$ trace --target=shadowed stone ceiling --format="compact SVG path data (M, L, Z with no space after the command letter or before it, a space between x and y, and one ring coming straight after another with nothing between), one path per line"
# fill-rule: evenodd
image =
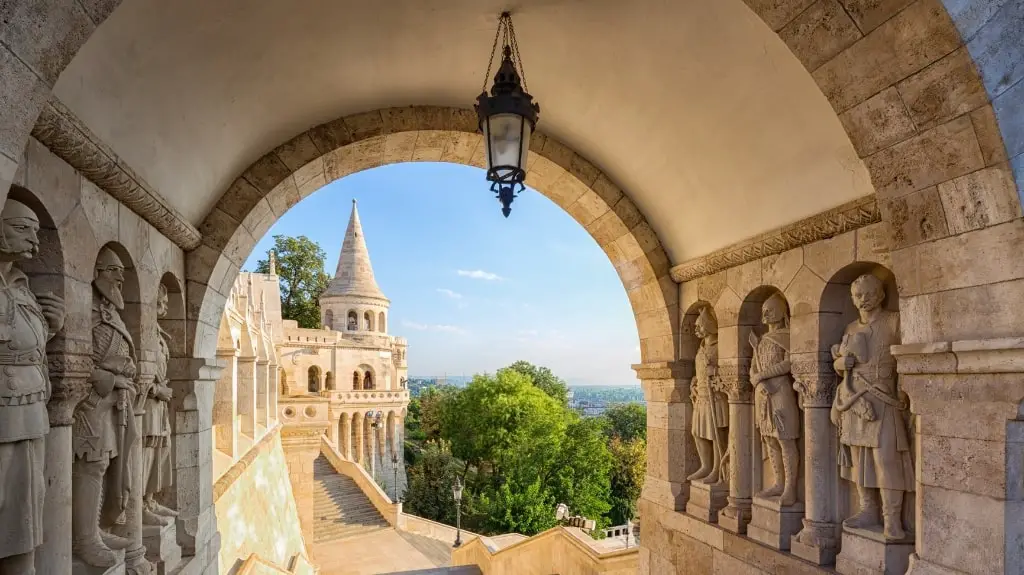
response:
M657 232L675 264L872 192L870 179L829 104L806 71L777 36L740 0L523 0L512 8L529 87L542 106L540 127L594 162L629 193ZM198 225L232 180L261 155L309 127L348 114L385 107L417 104L470 107L480 90L498 14L509 5L493 0L395 0L373 3L354 0L251 1L247 0L126 0L87 43L61 77L55 89L57 96L194 224ZM482 180L481 201L493 201Z

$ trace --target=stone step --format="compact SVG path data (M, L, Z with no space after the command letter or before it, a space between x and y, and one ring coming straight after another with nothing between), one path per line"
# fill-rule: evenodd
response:
M379 575L482 575L480 568L474 565L469 565L465 566L460 566L433 568L417 570L396 572L383 573Z
M324 457L320 456L315 462L314 471L314 542L326 542L389 528L391 527L354 480L337 472Z

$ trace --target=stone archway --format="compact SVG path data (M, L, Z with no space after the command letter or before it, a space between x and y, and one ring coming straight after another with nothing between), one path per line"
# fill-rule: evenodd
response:
M313 128L286 142L254 163L224 193L201 226L204 244L189 254L187 262L192 289L194 308L199 310L194 353L204 358L216 336L213 320L220 315L229 286L255 244L285 211L324 185L358 171L394 163L413 161L439 161L482 167L485 161L482 137L477 131L475 113L466 109L414 106L402 108L388 108L341 118ZM669 274L669 259L657 236L630 198L594 165L553 138L537 132L532 138L527 184L554 201L584 227L607 254L627 292L637 324L643 361L673 361L675 353L678 291Z

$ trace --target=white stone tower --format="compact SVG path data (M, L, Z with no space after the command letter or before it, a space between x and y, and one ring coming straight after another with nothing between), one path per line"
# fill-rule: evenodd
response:
M363 234L355 199L344 239L335 275L320 298L323 325L334 330L349 333L356 332L368 334L386 334L389 309L389 302L376 283L368 251Z

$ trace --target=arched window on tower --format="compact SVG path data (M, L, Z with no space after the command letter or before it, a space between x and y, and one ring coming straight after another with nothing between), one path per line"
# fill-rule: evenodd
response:
M370 371L366 371L364 376L363 383L363 388L367 390L371 390L375 389L374 384L372 373Z
M358 316L355 310L350 310L347 315L347 329L350 331L354 331L358 330Z
M335 386L333 374L331 371L327 371L325 378L325 385L327 390L331 391L335 390Z
M334 317L333 310L328 309L325 313L324 318L324 326L330 329L334 329Z
M320 389L320 369L316 366L310 366L308 370L308 392L313 393L319 393Z
M386 332L386 324L385 315L383 311L378 313L378 330L383 333Z
M352 378L352 390L362 390L362 382L360 373L354 370Z
M369 311L364 313L364 329L368 331L373 331L373 313Z

